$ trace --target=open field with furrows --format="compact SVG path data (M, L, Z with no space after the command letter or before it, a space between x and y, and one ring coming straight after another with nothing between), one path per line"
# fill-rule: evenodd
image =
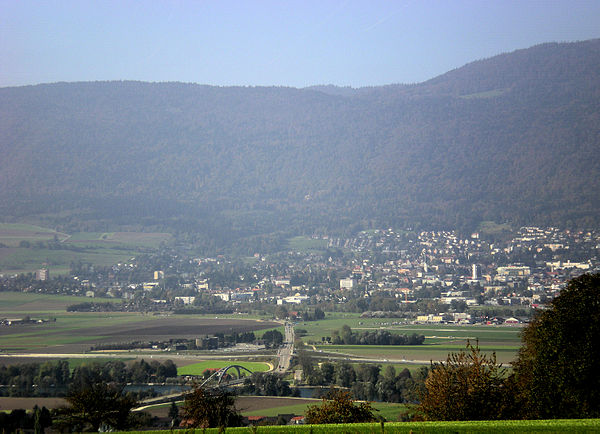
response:
M228 334L235 332L251 331L281 327L278 323L251 319L225 318L211 316L189 315L146 315L138 313L116 312L107 313L93 312L66 312L66 306L90 300L82 297L59 296L30 293L7 293L0 293L0 318L23 318L28 315L33 319L44 319L48 322L29 324L20 324L9 326L0 326L0 353L59 353L80 352L89 350L90 346L102 343L162 340L177 338L193 339L197 337L220 332ZM109 300L94 299L98 301L115 301Z
M496 421L425 422L389 422L384 424L383 429L380 423L313 425L267 426L260 426L253 429L246 427L226 428L227 433L235 433L294 434L358 434L433 433L511 433L550 432L554 433L571 432L585 433L600 432L600 419L571 419L569 420ZM170 432L177 433L191 433L216 434L223 431L218 428L207 429L163 431L144 431L145 434L164 433Z
M12 224L0 223L0 273L9 274L31 272L41 268L44 263L54 275L68 273L71 262L79 262L90 263L94 265L105 266L127 261L138 253L158 248L161 244L171 240L171 235L166 233L124 232L98 233L83 233L65 234L46 228L23 224ZM52 248L47 244L52 242Z
M88 351L91 346L104 343L113 343L139 341L159 341L177 338L190 339L220 332L228 334L235 332L250 331L273 327L273 323L245 320L221 319L191 316L154 316L131 313L66 313L56 316L56 321L39 324L31 324L0 327L0 350L4 352L66 353Z

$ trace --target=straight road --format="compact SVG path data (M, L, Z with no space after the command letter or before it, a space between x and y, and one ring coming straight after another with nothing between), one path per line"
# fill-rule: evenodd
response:
M295 336L294 332L293 323L289 322L286 322L284 328L285 326L285 336L283 346L279 349L277 354L279 359L278 363L277 372L282 373L287 371L290 367L291 361L294 351L294 342Z

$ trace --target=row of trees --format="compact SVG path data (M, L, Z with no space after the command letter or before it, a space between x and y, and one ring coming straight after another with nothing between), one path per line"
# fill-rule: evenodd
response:
M241 393L247 395L272 396L300 396L299 390L296 388L291 388L289 382L283 379L280 375L267 372L254 372L251 377L244 380L244 384Z
M168 378L177 377L177 367L170 359L163 362L153 361L149 363L143 360L126 363L118 360L113 360L102 363L94 363L77 366L71 371L69 364L66 360L52 361L19 365L0 366L0 384L10 386L0 390L10 396L64 396L67 392L67 387L74 385L84 385L97 381L105 383L132 383L163 382Z
M332 343L338 345L342 344L345 345L419 345L424 344L425 336L414 333L410 335L392 333L386 330L355 332L346 324L339 330L332 331Z

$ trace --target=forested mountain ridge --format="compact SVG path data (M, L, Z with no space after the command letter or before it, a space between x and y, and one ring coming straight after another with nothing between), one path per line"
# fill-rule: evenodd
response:
M280 231L305 232L377 226L473 227L481 220L578 227L598 226L600 213L600 40L564 44L552 43L476 61L423 83L354 89L319 86L302 89L278 87L219 87L174 83L108 82L53 84L0 89L0 219L17 219L27 215L42 214L54 224L68 230L77 226L111 228L121 225L156 226L183 231L197 231L226 243L236 238Z

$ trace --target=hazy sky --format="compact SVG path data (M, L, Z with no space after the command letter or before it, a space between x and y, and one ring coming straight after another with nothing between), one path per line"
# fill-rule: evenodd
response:
M280 85L300 87L316 84L332 84L357 87L371 85L421 82L471 61L545 42L582 40L600 37L600 1L457 0L369 1L264 1L256 0L238 1L216 0L207 1L45 0L0 0L0 87L61 81L117 80L176 81L218 85Z

